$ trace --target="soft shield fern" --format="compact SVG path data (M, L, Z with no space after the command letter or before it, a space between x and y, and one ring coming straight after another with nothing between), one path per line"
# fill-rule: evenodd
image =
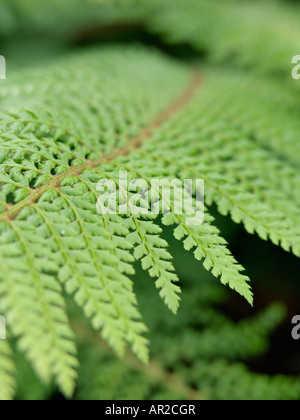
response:
M162 238L162 225L171 226L176 239L220 281L253 303L253 298L247 274L231 253L210 212L210 205L215 204L221 214L230 215L236 223L242 223L248 232L255 233L300 257L299 212L299 143L296 137L300 130L297 112L291 111L297 102L289 88L278 81L236 70L221 70L197 60L192 64L180 62L151 48L132 44L104 46L70 53L54 62L12 72L8 80L0 88L0 313L5 314L10 338L17 338L18 347L26 356L41 379L49 383L52 377L66 397L72 396L75 388L78 364L75 336L67 315L65 293L71 295L91 323L119 356L123 356L128 345L144 363L149 359L145 324L140 313L132 279L136 260L152 277L161 297L172 312L177 313L180 300L180 285L166 240ZM187 222L187 214L177 215L174 208L161 218L157 215L100 215L97 211L99 181L107 178L118 184L118 174L125 170L131 179L140 179L150 186L152 178L180 179L204 179L206 207L204 224L191 227ZM0 399L12 398L14 390L14 369L9 341L0 341ZM151 28L157 28L154 19Z

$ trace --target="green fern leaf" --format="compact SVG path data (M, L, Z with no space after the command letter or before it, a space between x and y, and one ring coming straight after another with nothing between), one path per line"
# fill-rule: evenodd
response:
M12 359L13 355L13 352L9 345L7 341L1 340L0 343L0 401L11 400L13 399L16 386L14 377L15 373L15 366Z
M161 220L164 225L174 226L174 236L216 277L253 303L249 281L213 222L209 207L214 202L222 214L229 214L236 223L243 223L247 230L300 257L299 212L299 170L295 157L300 145L294 141L299 124L297 114L289 112L291 104L290 94L283 95L284 88L276 82L263 90L259 88L256 80L242 73L234 76L218 72L213 67L192 68L148 48L123 45L92 49L88 52L66 57L46 67L14 72L0 95L0 313L5 314L11 332L42 380L49 382L53 375L65 396L71 396L75 388L77 361L73 332L69 324L63 291L72 296L96 330L100 332L119 356L123 356L128 344L139 358L146 362L149 356L145 333L147 329L140 314L132 280L135 260L140 260L144 270L148 271L167 306L176 314L180 299L180 289L167 242L162 237L161 221L157 216L97 214L98 183L106 178L117 181L116 173L127 171L131 179L138 178L150 186L152 178L179 179L205 179L207 209L202 226L192 227L187 223L187 212L179 216L174 209ZM277 101L281 101L284 125L279 122L270 129L275 112L267 97L275 85L277 92ZM0 373L0 382L8 384L6 397L10 398L13 385L10 369ZM169 37L174 33L172 28L179 27L177 12L168 28ZM179 36L182 42L188 35L186 26ZM9 348L4 344L2 353L9 360ZM197 48L203 46L192 37L189 42ZM282 170L282 160L288 162L288 169ZM204 6L199 7L191 1L196 11L201 11ZM212 52L219 59L220 50ZM155 29L158 23L148 21ZM250 51L250 64L255 64ZM282 138L282 130L286 130L286 138ZM235 44L233 51L241 51Z

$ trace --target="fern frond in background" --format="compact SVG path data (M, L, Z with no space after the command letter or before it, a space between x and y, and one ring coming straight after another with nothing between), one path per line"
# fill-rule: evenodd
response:
M205 280L205 274L203 274L201 285L188 284L182 304L179 322L167 313L163 307L153 316L152 307L157 305L157 297L148 290L148 294L143 292L145 303L144 315L154 333L151 340L154 360L150 365L144 366L136 363L132 358L128 357L125 363L115 359L93 334L87 333L85 337L87 341L79 347L79 356L81 363L79 374L79 392L76 398L85 400L94 399L130 399L133 395L140 399L238 399L298 399L300 385L298 380L281 376L270 378L265 375L255 375L243 366L242 361L257 356L266 351L268 344L268 335L281 321L284 315L282 307L275 304L254 319L235 324L225 318L219 311L212 308L212 304L221 303L225 298L220 288ZM92 378L86 373L91 371L92 367L99 366ZM153 301L149 302L147 295L152 297ZM199 314L199 305L203 311ZM197 316L197 323L193 322ZM83 328L78 324L76 328Z
M39 34L47 35L61 43L70 41L87 28L93 31L106 25L131 23L143 25L148 32L158 34L166 44L187 44L199 52L207 55L209 60L215 63L224 63L261 72L289 78L291 58L297 53L300 37L298 25L299 17L299 7L291 2L287 3L279 0L269 1L256 1L192 0L123 0L67 0L48 2L40 2L36 0L28 0L25 6L21 0L2 1L1 30L3 34Z
M110 354L95 336L81 338L79 356L82 366L79 378L78 398L125 398L122 371L132 382L129 396L141 391L141 398L228 398L227 389L243 376L245 383L243 391L236 390L236 398L249 395L247 386L257 386L255 396L274 397L281 386L287 399L299 398L298 381L289 378L273 379L252 374L240 365L232 365L232 360L243 360L262 353L269 333L282 318L280 308L274 307L254 320L234 326L201 298L201 276L186 292L191 301L177 318L158 312L142 317L147 302L138 301L135 293L139 279L133 280L137 260L153 280L162 299L174 314L179 308L181 285L167 240L163 237L163 226L171 226L176 239L219 280L254 304L249 278L231 252L213 217L212 205L248 231L300 257L299 132L299 101L290 83L290 63L300 39L297 21L300 7L283 5L279 2L238 2L186 0L104 1L23 2L15 0L1 3L1 27L3 51L11 61L11 71L0 92L0 313L5 315L11 339L0 344L0 399L13 398L15 389L11 345L25 354L41 381L50 384L52 377L65 397L73 397L77 381L78 359L76 342L79 324L69 318L65 293L71 295L93 327L119 356L124 356L128 346L142 362L149 361L147 328L154 329L153 354L161 367L158 375L144 380L153 367L140 366L135 360L130 367ZM186 214L179 215L173 210L163 217L98 215L96 207L99 181L109 178L117 183L119 173L125 171L132 180L138 178L150 185L152 178L180 179L205 179L205 223L197 227L188 226ZM193 51L192 59L180 60L148 46L132 42L90 46L83 51L73 44L87 28L99 37L111 27L119 26L118 32L129 23L148 34L155 34L164 45L187 44ZM181 325L180 340L185 344L185 363L192 364L196 376L191 378L174 346L174 326ZM178 366L179 388L168 387L168 371L174 362ZM103 365L107 371L120 373L120 385L115 380L111 385L102 377ZM41 42L46 46L41 60L28 52ZM100 370L88 386L84 373L90 371L95 364ZM190 328L193 318L205 330L200 333ZM158 320L166 319L166 332L158 331ZM156 299L151 291L143 291L144 299ZM221 336L229 343L227 348L217 345ZM229 373L228 384L215 376ZM160 389L156 383L165 380L167 386ZM200 315L196 310L198 303L202 307ZM193 393L193 383L200 390Z

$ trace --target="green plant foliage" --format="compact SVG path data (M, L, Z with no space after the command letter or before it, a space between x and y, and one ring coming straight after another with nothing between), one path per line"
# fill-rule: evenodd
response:
M0 394L1 400L6 400L11 399L16 385L14 376L16 372L15 371L15 367L12 358L13 353L7 341L2 340L0 343L0 373L1 395Z
M250 280L229 249L211 214L210 206L215 203L221 215L228 215L247 230L300 257L299 133L298 102L288 82L291 53L289 38L297 45L300 34L292 9L276 3L267 23L263 17L271 10L268 4L250 6L248 2L196 1L122 1L91 2L87 1L29 2L13 1L1 3L0 20L7 22L1 29L6 48L25 49L19 41L23 36L28 50L38 33L68 50L64 55L53 50L46 61L32 63L23 51L24 67L12 62L12 69L0 92L0 313L5 315L11 339L17 339L17 347L29 360L40 380L49 384L52 379L66 397L73 396L77 381L78 359L75 332L67 314L66 295L70 295L94 328L121 358L129 347L142 362L148 363L149 353L142 304L138 304L133 279L136 260L153 279L161 297L171 312L177 313L180 301L181 285L173 264L168 242L162 236L164 226L171 226L176 239L216 278L254 304ZM189 350L187 357L201 377L192 379L208 398L226 398L228 388L234 386L237 398L241 396L236 384L242 376L246 389L256 383L257 395L271 396L282 385L289 399L298 392L288 394L289 380L275 379L268 385L268 378L255 375L227 360L255 356L277 320L280 310L272 308L256 320L235 326L225 321L217 331L207 317L212 309L195 314L198 322L210 327L199 335L189 329L192 314L201 290L200 278L190 295L191 313L174 319L167 315L169 332L181 323L181 339ZM130 179L140 178L150 185L152 178L180 179L205 179L205 222L198 227L189 226L186 214L178 215L173 207L166 216L99 215L96 208L99 181L108 178L118 183L118 173L126 170ZM159 35L165 44L188 43L195 51L197 59L184 62L137 42L89 47L83 51L70 44L87 23L100 26L121 22L141 22L145 31ZM84 363L98 364L99 368L89 391L83 377L81 395L85 398L97 397L105 379L101 366L105 364L108 374L117 371L121 381L128 368L106 350L84 344L80 348L79 358L83 363L81 370L91 371ZM144 383L138 368L132 366L128 377L135 389L131 391L147 398L175 395L182 398L190 396L192 384L160 389L155 377ZM14 367L9 340L0 344L0 399L9 399L14 397ZM165 369L180 358L172 342L173 334L164 340L165 351L160 346L163 334L154 338L154 353L159 354ZM103 395L116 398L126 397L115 380L111 390L107 385ZM228 379L212 389L220 369ZM158 313L148 317L147 326L159 320ZM253 348L248 342L253 333L257 341ZM257 18L266 24L257 32ZM214 64L221 62L229 63L224 70ZM217 345L221 335L228 347ZM188 371L182 365L183 384ZM284 84L277 76L287 73ZM208 59L202 61L200 52L207 54ZM201 348L201 360L197 356L196 348ZM208 371L206 360L214 361ZM220 318L213 310L217 325ZM57 26L61 28L52 39ZM289 22L289 35L285 32Z
M232 65L282 76L286 78L290 76L290 68L291 58L297 53L300 40L299 27L298 23L300 14L298 5L277 0L268 1L210 0L136 0L55 0L51 2L41 2L37 0L28 0L25 6L23 0L7 0L2 3L1 32L25 32L34 31L53 35L53 25L56 29L55 34L71 39L76 30L80 31L87 25L94 27L99 25L134 22L143 24L147 31L160 35L165 43L174 44L188 44L198 51L207 54L210 61L227 63L230 59Z
M146 366L139 363L129 355L122 361L116 359L96 335L87 330L86 325L74 324L75 330L82 333L85 340L79 347L79 356L81 364L78 382L79 390L75 398L82 400L131 399L133 395L138 399L152 400L159 399L268 399L298 399L300 392L299 380L282 376L269 377L265 375L255 374L245 367L242 362L248 359L258 357L268 349L268 336L284 318L284 311L280 305L274 304L262 313L251 319L247 319L236 324L223 315L216 307L228 299L225 292L202 273L201 285L186 281L180 315L174 318L159 302L157 296L151 292L149 283L138 288L144 315L151 332L152 362ZM161 308L153 313L152 307ZM93 371L92 379L89 372Z
M76 307L71 308L72 327L80 339L78 343L80 366L78 373L78 388L74 396L74 400L122 400L126 399L149 400L165 399L176 400L207 400L249 399L258 400L298 400L300 393L299 379L281 375L271 376L255 373L245 367L244 363L262 356L269 348L269 336L285 318L285 311L282 305L276 303L254 317L245 319L237 323L233 321L220 310L229 297L227 292L200 269L201 281L198 285L193 279L184 281L185 287L179 316L175 317L161 304L158 295L154 293L149 278L139 270L136 276L138 280L136 289L140 300L143 315L150 330L152 357L151 363L145 365L128 353L123 360L117 359L101 338L84 322ZM49 387L39 386L36 377L24 359L17 356L18 378L17 397L24 399L45 399L49 394ZM190 256L189 261L191 271L197 266ZM181 251L172 243L172 251L179 255ZM183 264L178 264L179 271L188 272ZM28 388L28 383L34 384Z

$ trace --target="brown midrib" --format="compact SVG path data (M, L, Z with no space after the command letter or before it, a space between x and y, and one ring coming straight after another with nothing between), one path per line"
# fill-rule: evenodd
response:
M5 221L14 220L25 207L32 205L37 202L42 195L47 191L51 189L59 188L63 180L69 176L78 176L87 169L92 169L98 167L101 163L110 162L116 158L122 156L127 156L130 152L135 150L142 146L143 142L151 137L154 130L170 119L188 104L195 94L201 82L201 77L199 72L197 71L194 75L189 85L181 95L171 105L146 127L142 129L138 136L132 138L128 138L128 142L126 146L114 150L109 154L104 154L101 158L90 160L86 160L84 164L79 165L72 167L67 171L59 175L54 176L53 179L44 185L32 191L30 195L24 200L16 204L11 206L4 212L0 216L0 221Z

